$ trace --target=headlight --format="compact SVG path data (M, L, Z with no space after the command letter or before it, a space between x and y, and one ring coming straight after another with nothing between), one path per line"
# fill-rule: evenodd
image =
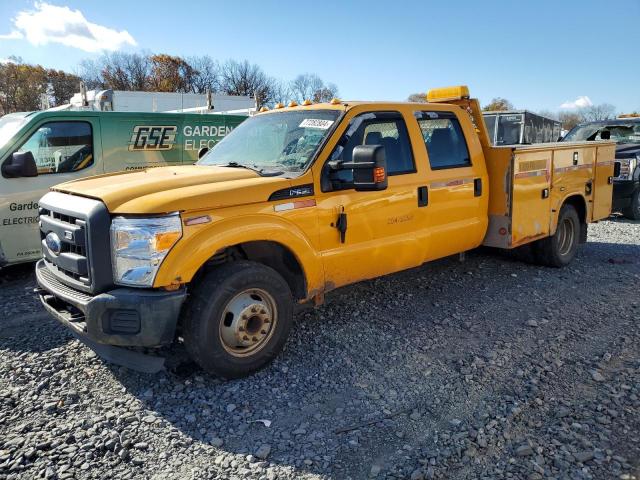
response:
M115 217L112 221L110 231L114 281L118 284L148 287L152 285L159 267L172 246L178 241L182 234L181 219L177 213L169 216L146 218L137 218Z
M620 173L617 178L621 180L628 180L632 179L636 167L640 159L640 155L638 155L634 158L619 159L620 165Z

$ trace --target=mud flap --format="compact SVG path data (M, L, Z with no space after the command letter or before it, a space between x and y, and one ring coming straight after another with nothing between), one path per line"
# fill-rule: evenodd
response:
M89 339L79 334L72 329L68 329L76 338L87 346L104 360L110 363L128 368L139 372L153 374L160 372L164 368L165 358L146 354L130 350L126 348L109 345L100 344Z

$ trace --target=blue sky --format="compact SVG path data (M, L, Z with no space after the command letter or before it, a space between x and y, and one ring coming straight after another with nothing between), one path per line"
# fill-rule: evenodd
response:
M239 2L112 0L108 2L63 0L49 0L43 5L29 1L0 1L0 59L17 54L26 62L73 71L81 59L98 57L97 45L77 40L85 27L83 21L90 22L107 45L127 51L145 50L186 56L208 54L217 59L245 59L260 64L269 75L288 80L305 71L319 74L325 81L337 83L342 99L403 100L411 93L433 87L455 84L468 84L472 94L485 102L498 95L507 98L519 108L557 110L561 104L586 96L594 103L612 103L621 112L640 109L640 0L592 1L491 1L476 2L386 1L251 1ZM48 5L68 7L75 21L66 23L51 13L43 13L39 19L28 15ZM52 35L67 44L51 42Z

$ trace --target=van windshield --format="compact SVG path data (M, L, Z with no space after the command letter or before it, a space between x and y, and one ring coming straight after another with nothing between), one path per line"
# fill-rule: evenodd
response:
M333 126L340 114L340 110L308 110L287 111L258 115L247 120L234 129L230 134L212 148L197 164L202 165L239 166L266 172L277 171L294 175L302 173L313 158L319 146Z
M7 115L0 117L0 149L2 149L6 144L20 129L27 121L26 115Z
M579 125L573 128L563 139L563 141L587 141L602 140L602 132L608 132L609 139L619 144L632 143L640 143L640 122L617 123L613 122L605 124L591 124Z

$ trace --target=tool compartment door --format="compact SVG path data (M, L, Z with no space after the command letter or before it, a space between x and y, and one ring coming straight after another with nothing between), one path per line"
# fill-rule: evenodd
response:
M513 164L511 221L511 246L516 247L549 235L551 202L550 199L550 170L552 162L552 150L538 151L520 151L516 149L514 155Z
M615 147L612 143L605 145L598 145L596 153L596 163L593 190L593 209L592 220L595 221L606 218L610 215L612 206L613 184L613 175L615 159Z

